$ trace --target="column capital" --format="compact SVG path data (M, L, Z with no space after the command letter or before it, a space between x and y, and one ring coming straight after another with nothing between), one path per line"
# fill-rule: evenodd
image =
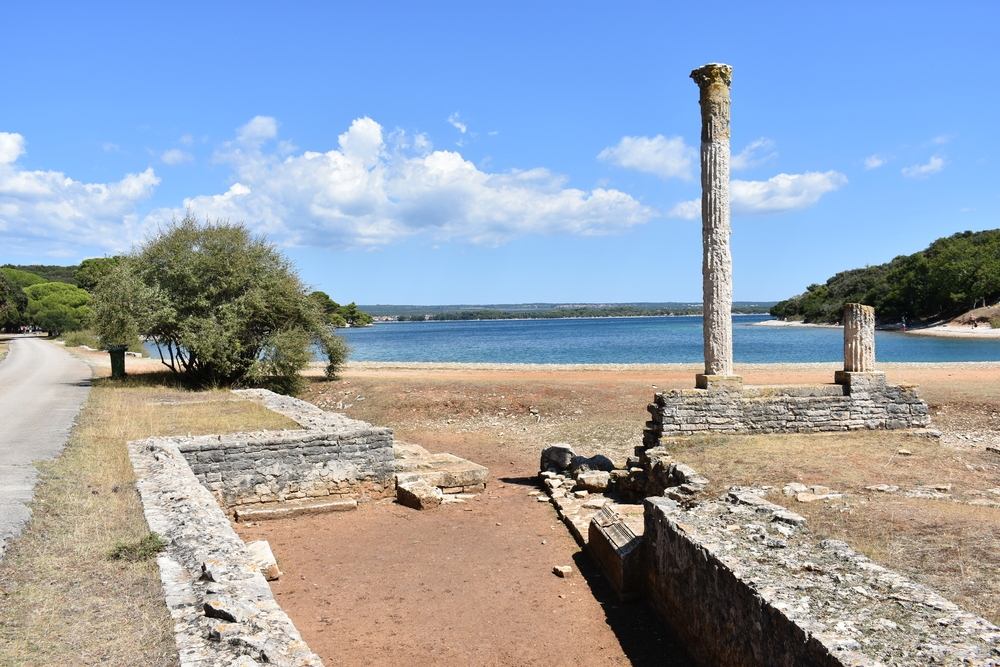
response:
M702 88L720 83L730 88L732 81L732 66L720 63L710 63L692 71L690 77Z

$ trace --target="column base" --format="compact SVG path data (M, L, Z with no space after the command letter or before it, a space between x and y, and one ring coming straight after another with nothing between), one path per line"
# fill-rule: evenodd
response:
M862 391L866 391L872 389L883 389L886 385L886 376L884 372L878 371L855 372L849 371L836 371L834 382L845 387L845 393L849 394L852 388Z
M720 375L696 374L696 388L701 389L742 389L742 377L737 375Z

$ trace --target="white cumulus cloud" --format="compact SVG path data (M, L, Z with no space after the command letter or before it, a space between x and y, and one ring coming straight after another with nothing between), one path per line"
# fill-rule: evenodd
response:
M268 140L277 136L277 122L273 117L257 116L239 129L238 141L249 146L258 147Z
M697 157L695 149L686 145L683 138L678 136L667 138L661 135L652 138L624 136L616 146L608 147L601 151L597 158L624 168L654 174L664 179L677 178L689 181L693 179L693 166Z
M777 156L777 152L772 151L775 143L771 140L763 137L752 142L740 153L732 157L730 165L732 170L739 170L753 168L764 164Z
M824 194L838 189L848 182L846 176L836 171L821 172L807 172L803 174L779 174L765 181L752 181L730 180L730 200L731 210L734 215L753 215L784 212L806 208L815 204ZM698 219L701 215L701 199L679 202L667 215L687 219Z
M824 194L838 189L848 182L845 175L832 170L825 172L808 172L801 174L779 174L765 181L750 181L732 180L730 184L731 204L733 212L738 215L750 215L781 212L805 208L817 203Z
M17 158L25 152L24 147L25 143L22 135L15 133L0 132L0 164L10 164L17 160Z
M113 250L125 249L140 236L141 226L137 224L136 205L150 196L160 181L151 167L138 174L128 174L119 181L110 183L82 183L58 171L22 170L15 162L24 152L24 139L20 134L0 133L0 229L3 233L2 244L13 252L59 254L73 248L86 245Z
M888 160L884 157L876 154L865 158L864 163L865 169L868 170L874 169L883 166Z
M925 178L939 172L943 169L945 162L943 158L934 156L929 159L928 163L921 165L914 165L910 167L903 168L901 172L905 177L912 178Z
M192 155L179 149L171 149L164 152L160 157L163 162L169 165L175 165L194 160Z
M387 149L382 126L368 117L356 119L338 139L339 148L324 153L308 151L284 158L244 139L251 124L276 130L277 122L259 117L240 130L238 141L227 144L215 157L233 168L233 185L226 193L187 198L179 208L155 210L145 222L151 225L181 214L189 207L200 217L237 219L285 244L327 247L375 247L423 233L437 240L454 239L493 246L529 234L571 234L592 235L616 233L651 219L657 212L619 190L599 188L588 191L566 187L566 178L545 169L515 170L504 173L486 173L454 151L433 151L425 134L414 137L415 154L403 151L396 132L392 136L393 149Z

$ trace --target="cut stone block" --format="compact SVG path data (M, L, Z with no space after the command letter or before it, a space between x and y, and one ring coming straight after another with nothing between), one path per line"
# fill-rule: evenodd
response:
M353 499L338 499L315 502L299 502L277 503L236 509L234 513L237 522L269 520L353 510L357 508L357 501Z
M281 574L277 565L276 560L271 550L268 542L264 540L259 540L247 543L247 548L251 556L260 569L266 580L271 581L278 580Z
M443 497L441 489L422 479L417 478L409 481L397 483L397 501L406 506L420 510L430 509L441 505Z
M396 477L397 485L422 479L430 485L442 488L469 487L486 484L490 472L486 467L447 453L439 453L417 458L409 458L396 461L397 468Z
M624 601L638 598L641 593L643 577L642 544L644 524L643 510L642 506L611 505L604 508L594 516L590 523L588 548L615 589L620 599Z
M589 472L583 472L578 475L576 479L577 485L583 489L592 492L602 493L606 491L610 482L611 475L607 472L601 471L591 471Z

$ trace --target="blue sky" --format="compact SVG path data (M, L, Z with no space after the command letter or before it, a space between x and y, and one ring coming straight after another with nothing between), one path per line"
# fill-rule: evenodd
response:
M794 3L544 2L190 3L29 3L0 0L0 263L68 263L125 250L190 205L198 217L226 217L264 233L296 263L304 280L343 302L417 304L455 303L685 301L701 297L698 159L699 109L690 70L712 61L734 66L732 118L734 299L777 301L845 269L888 261L957 231L1000 228L997 103L998 3Z

